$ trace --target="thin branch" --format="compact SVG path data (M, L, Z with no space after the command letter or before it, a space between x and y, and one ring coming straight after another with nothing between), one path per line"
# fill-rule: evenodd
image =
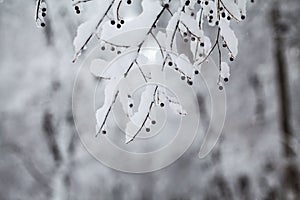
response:
M176 63L174 61L175 69L175 70L179 72L180 74L184 75L187 79L191 79L191 77L190 77L184 73L181 69L178 68Z
M181 20L180 22L187 30L190 34L196 38L197 38L198 41L200 41L200 38L196 35L188 28L186 24L184 24Z
M122 1L123 0L120 0L117 7L117 20L120 21L120 16L119 12Z
M155 102L155 95L158 88L158 86L156 86L154 91L153 98L153 99L149 107L148 113L147 114L142 124L138 130L135 134L126 144L127 144L134 140L136 136L137 136L144 126L147 121L148 117L149 118L151 110Z
M175 39L176 32L179 26L180 20L180 15L179 13L178 19L176 23L176 26L175 26L171 41L170 48L171 46L171 52L173 48L174 39ZM185 9L185 5L184 5L181 10L182 13Z
M173 14L169 8L166 8L170 15L173 16Z
M162 57L164 57L163 51L162 47L154 34L151 32L151 34L155 40L159 47Z
M73 6L75 6L82 3L86 3L94 0L80 0L78 1L74 3L73 2Z
M165 70L164 69L164 67L168 58L170 58L169 54L168 53L166 57L165 55L165 58L162 64L162 68L161 71Z
M199 19L199 25L198 23L199 29L202 29L202 21L203 13L203 9L202 7L200 12Z
M125 48L129 48L131 46L127 45L121 45L115 44L111 42L98 38L99 40L107 44L111 45L115 47Z
M222 1L223 0L220 0L220 2L224 8L232 18L233 18L237 21L240 22L240 20L230 12L228 8L226 7Z
M219 40L220 32L220 28L218 28L218 30L216 40L213 46L210 50L209 52L202 61L197 64L198 65L200 65L207 60L208 57L210 56L217 45Z
M219 42L218 40L217 44L218 52L218 56L219 64L218 62L219 67L219 71L220 73L221 71L221 63L222 55ZM218 79L217 85L218 84L220 84L221 78L221 76L219 72Z
M224 37L222 37L223 42L226 44L226 48L229 52L232 56L233 54L231 50L228 46L225 40L224 41Z
M75 53L75 56L72 62L74 63L84 48L88 43L91 39L92 37L98 29L100 25L103 21L108 13L112 7L115 1L116 0L112 0L111 4L108 7L104 14L100 19L97 24L95 28L95 32L92 32L87 39L80 49L80 50Z
M118 90L115 95L113 100L106 114L102 124L101 125L95 137L97 137L101 131L108 118L109 114L111 111L112 107L116 100L118 96L119 92L119 90Z
M135 59L135 64L138 66L139 70L141 73L146 83L148 82L146 77L140 66L136 60Z
M124 78L126 78L129 72L133 66L137 59L142 46L143 42L140 44L139 44L136 57L135 58L131 63L127 70L124 74Z
M179 18L174 29L173 35L172 36L170 45L171 49L172 52L174 40L175 38L176 32L179 26L179 22L180 20Z
M36 6L35 19L36 23L37 22L39 18L38 16L41 2L43 0L37 0L36 2Z
M142 42L138 45L138 47L137 54L135 58L132 62L127 70L124 75L124 77L128 77L127 76L133 65L136 61L137 59L142 46L146 40L148 36L148 35L152 33L152 29L156 26L155 25L162 15L166 8L167 7L163 7L163 8L158 15L152 24L151 28L150 28Z
M222 56L220 47L219 40L217 43L218 54L219 68L220 72L221 70L221 62Z

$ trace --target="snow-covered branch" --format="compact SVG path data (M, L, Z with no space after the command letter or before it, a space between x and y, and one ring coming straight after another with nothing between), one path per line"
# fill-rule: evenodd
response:
M150 101L145 101L141 98L140 106L148 107L148 111L142 116L143 121L134 118L139 111L134 113L132 108L129 115L128 105L134 104L129 91L121 91L126 88L118 83L130 78L132 71L137 70L146 84L153 79L151 72L144 69L144 65L153 60L162 66L161 73L166 73L166 67L180 74L181 80L185 80L188 85L192 86L194 82L194 76L200 73L201 65L206 62L210 56L216 53L218 60L219 77L216 81L219 89L223 89L223 83L229 82L230 70L227 60L233 61L237 57L238 51L238 40L230 26L231 21L241 22L246 16L246 0L182 0L178 1L164 0L141 0L142 11L134 11L140 6L138 2L129 0L105 0L100 2L88 0L78 0L73 2L76 12L80 13L80 5L90 2L84 6L94 5L99 6L98 12L92 17L78 27L77 34L74 40L75 53L73 62L75 62L91 42L94 35L104 55L99 55L100 61L94 68L103 68L116 58L120 59L116 64L118 68L112 69L107 73L97 74L106 85L104 104L96 111L97 125L97 135L101 132L106 134L106 124L115 103L119 98L123 106L125 112L130 120L129 131L130 136L126 142L132 141L141 130L149 118L152 108L155 104L155 99L165 99L171 108L177 109L179 114L183 114L181 104L170 97L156 86L156 88L146 88L143 94L147 96L147 91L152 90L152 97ZM42 0L37 0L36 21L41 21L41 26L45 25L40 16L45 15L46 4ZM111 58L105 58L105 51L117 52ZM215 38L207 31L207 25L215 31ZM186 64L182 60L190 61L190 64ZM138 129L133 128L139 123ZM183 47L188 50L182 52ZM229 55L225 57L224 51ZM149 52L152 51L150 59Z

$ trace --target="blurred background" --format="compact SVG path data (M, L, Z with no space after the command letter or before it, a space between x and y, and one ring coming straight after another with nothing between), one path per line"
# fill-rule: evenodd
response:
M90 16L86 12L79 17L73 9L71 1L48 1L48 9L45 29L38 29L34 21L35 1L11 0L2 0L0 4L0 199L7 200L23 199L120 200L150 200L154 199L169 200L300 200L300 194L300 114L300 4L299 0L269 1L257 1L249 6L246 20L233 27L239 40L239 56L232 64L231 79L226 88L228 105L225 126L221 137L213 151L203 160L198 159L199 144L193 145L182 157L169 167L152 173L142 174L126 174L108 168L98 162L88 153L80 142L74 124L71 105L72 99L72 90L76 73L81 63L81 58L76 64L72 64L73 52L72 42L78 25ZM205 93L198 94L201 122L205 128L208 117Z

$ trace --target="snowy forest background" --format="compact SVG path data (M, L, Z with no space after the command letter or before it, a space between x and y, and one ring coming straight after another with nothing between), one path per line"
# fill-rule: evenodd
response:
M209 156L202 160L198 159L199 142L191 147L180 159L170 166L157 172L138 175L128 174L115 171L102 165L87 152L78 139L73 120L71 104L72 90L76 73L80 65L80 60L75 64L71 63L73 56L73 41L78 26L84 18L88 18L88 12L80 17L75 13L70 1L48 1L47 26L43 29L38 29L34 21L35 1L9 0L2 0L0 4L0 149L0 199L8 200L23 199L105 199L128 200L126 199L207 200L223 199L228 200L296 200L300 199L300 136L298 131L300 127L300 19L300 4L299 0L267 1L257 1L248 8L247 18L234 28L239 41L239 54L236 60L232 63L231 78L226 88L228 102L226 121L222 136L216 147ZM198 93L201 122L205 128L208 117L204 94Z

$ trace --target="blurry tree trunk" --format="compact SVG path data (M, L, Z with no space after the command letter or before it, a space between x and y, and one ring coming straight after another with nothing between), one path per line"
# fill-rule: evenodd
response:
M65 200L70 199L71 175L72 169L74 166L73 158L75 153L75 149L77 142L77 138L74 132L75 129L72 112L71 111L67 112L66 120L66 124L69 128L67 132L68 132L69 136L69 140L65 143L67 148L64 150L58 143L58 136L59 132L55 126L54 128L54 122L53 115L49 111L45 111L43 119L43 129L46 137L46 141L54 161L55 165L51 179L52 190L50 195L52 199L59 200Z
M290 118L290 103L288 91L288 83L287 70L286 72L287 67L285 55L285 51L284 40L282 34L282 25L280 21L281 19L280 12L278 7L278 3L274 3L271 13L271 17L273 29L274 50L275 64L277 69L278 87L279 102L280 112L279 110L280 116L280 125L282 134L284 157L293 157L293 152L290 146L290 142L292 134L292 130L290 124L291 119Z
M249 78L249 82L253 89L255 96L256 101L255 112L255 120L257 124L263 124L265 121L265 99L263 91L263 85L258 74L254 74Z
M291 146L292 132L292 128L290 124L291 120L290 107L290 103L288 91L288 84L287 67L285 53L285 48L282 28L281 17L279 6L279 2L274 2L271 12L271 18L273 30L274 50L274 54L277 71L278 84L279 104L280 109L279 113L280 117L280 124L283 142L283 150L284 156L287 162L284 168L282 180L282 187L283 191L282 195L282 199L287 200L299 200L300 194L299 172L297 166L297 164L294 160L295 154Z
M55 197L57 197L57 193L61 193L62 192L58 190L60 184L59 181L61 172L62 160L62 154L59 147L57 139L58 133L56 128L54 125L53 115L47 110L46 110L43 117L43 121L42 123L43 129L45 136L47 145L52 156L55 164L55 168L53 172L51 179L49 176L51 188L51 192L50 197L53 199L59 199Z

